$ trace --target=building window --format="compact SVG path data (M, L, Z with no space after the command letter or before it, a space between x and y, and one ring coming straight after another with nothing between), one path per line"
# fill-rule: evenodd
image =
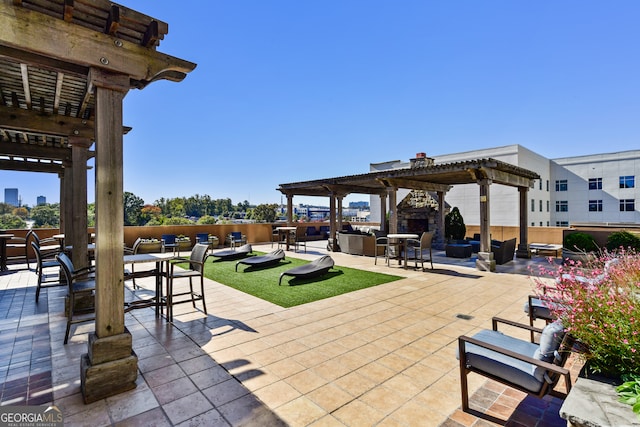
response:
M555 189L557 192L560 191L567 191L568 189L568 187L567 180L556 180L555 185Z
M535 200L533 199L531 199L531 212L534 212L535 210Z
M550 202L548 199L546 202L546 212L549 212L550 210Z
M546 180L546 191L549 192L549 180Z
M633 176L620 176L619 181L619 188L634 188L635 186L635 177Z
M556 221L556 227L568 227L568 221Z
M531 222L531 225L532 227L535 226L535 222Z
M543 179L539 180L539 190L542 190L542 180Z
M589 190L601 190L602 188L602 178L589 178L589 184L588 182L589 188Z
M556 201L556 212L568 212L568 201Z
M540 227L544 226L543 225L543 223L541 220L540 222Z
M543 210L543 202L541 199L539 202L539 211L542 212Z
M620 211L634 211L635 209L635 200L633 199L621 199L620 202Z
M589 200L589 208L588 208L590 212L601 212L602 210L602 200Z

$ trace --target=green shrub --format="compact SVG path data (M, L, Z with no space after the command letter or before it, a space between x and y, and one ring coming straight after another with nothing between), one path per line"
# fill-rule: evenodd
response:
M622 248L626 249L631 248L637 251L640 251L640 238L626 231L618 231L610 234L607 239L606 248L609 250L616 250L622 247Z
M567 234L564 239L563 247L572 251L583 252L588 252L597 251L598 247L596 243L594 238L590 234L582 232L573 232L575 233Z
M466 226L458 208L454 207L445 217L445 236L447 239L460 240L464 239L466 232Z

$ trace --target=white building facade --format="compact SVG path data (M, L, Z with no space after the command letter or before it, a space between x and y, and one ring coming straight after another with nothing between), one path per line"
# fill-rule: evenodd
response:
M434 157L435 164L441 164L480 159L492 158L536 172L540 175L541 179L536 181L534 187L529 189L527 197L528 223L532 226L568 226L572 223L588 222L609 223L640 223L640 215L635 204L640 194L634 180L640 172L640 150L557 159L548 159L520 145L506 146L458 153ZM490 185L491 206L490 216L492 225L519 226L519 196L517 188L501 185ZM445 202L452 207L458 207L466 224L480 224L479 199L479 186L475 184L455 185L445 196ZM370 165L370 171L386 170L409 167L409 162L391 161ZM380 204L378 196L371 196L371 219L380 218ZM400 188L397 193L398 204L410 191Z

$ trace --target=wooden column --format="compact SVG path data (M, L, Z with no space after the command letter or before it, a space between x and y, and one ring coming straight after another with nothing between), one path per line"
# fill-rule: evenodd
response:
M81 358L81 384L84 401L88 403L135 388L137 376L137 358L132 350L132 338L124 324L124 283L123 260L124 223L123 192L123 133L123 99L129 88L129 77L125 75L114 75L92 67L89 73L89 84L95 90L96 108L95 134L96 144L96 251L96 310L95 333L89 335L88 353Z
M293 223L293 195L287 194L287 225L292 227Z
M398 232L397 199L396 201L397 194L397 188L393 187L387 187L387 193L389 201L389 233L393 234Z
M65 210L66 206L65 197L66 190L65 189L65 183L64 172L58 174L59 180L59 195L60 205L59 209L60 215L60 219L59 232L64 234L65 230L65 226L66 222L64 215Z
M496 265L491 249L490 238L490 190L491 180L487 179L483 179L479 181L480 205L480 232L481 236L480 245L480 249L476 263L476 267L480 270L485 271L495 271Z
M521 258L530 258L531 256L528 243L528 211L527 207L528 187L518 187L519 197L520 226L519 241L516 252L516 257Z
M336 195L337 201L337 231L340 232L343 230L343 217L342 213L343 211L343 207L342 203L343 201L343 197L342 195L338 195L337 197Z
M337 251L336 238L336 198L333 193L329 195L330 199L329 201L330 207L329 206L330 212L330 231L328 248L332 251Z
M68 227L69 235L65 234L65 245L72 245L71 257L75 268L82 268L88 266L89 262L87 245L89 244L87 229L87 169L88 149L92 146L92 141L84 138L70 136L69 140L72 150L72 189L70 210L71 212L72 226Z
M73 192L73 167L72 162L64 162L64 177L62 182L63 192L61 196L61 205L60 216L64 223L64 232L61 228L61 233L65 233L65 241L68 232L70 238L73 233L73 218L72 214Z
M385 195L380 195L380 230L384 232L388 232L387 228L388 228L386 219L387 205L387 196Z
M434 247L441 250L445 249L445 192L443 191L438 191L437 194L439 207L437 215L437 226L436 237Z

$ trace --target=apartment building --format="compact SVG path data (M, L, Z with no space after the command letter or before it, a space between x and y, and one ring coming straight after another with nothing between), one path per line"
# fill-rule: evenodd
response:
M531 226L568 226L572 223L594 222L603 223L640 223L640 213L636 207L636 200L640 197L640 193L635 184L635 177L640 174L640 150L553 159L549 159L518 144L463 152L433 157L436 164L440 164L487 158L492 158L537 172L541 177L528 192L528 221ZM491 206L490 216L492 225L519 226L519 194L516 188L500 185L491 185L490 190ZM467 224L479 224L479 186L475 184L455 185L445 196L446 204L458 207ZM410 162L391 161L369 165L372 171L409 167ZM379 218L379 200L377 196L371 196L371 218ZM399 188L397 196L398 203L409 194L409 190Z

